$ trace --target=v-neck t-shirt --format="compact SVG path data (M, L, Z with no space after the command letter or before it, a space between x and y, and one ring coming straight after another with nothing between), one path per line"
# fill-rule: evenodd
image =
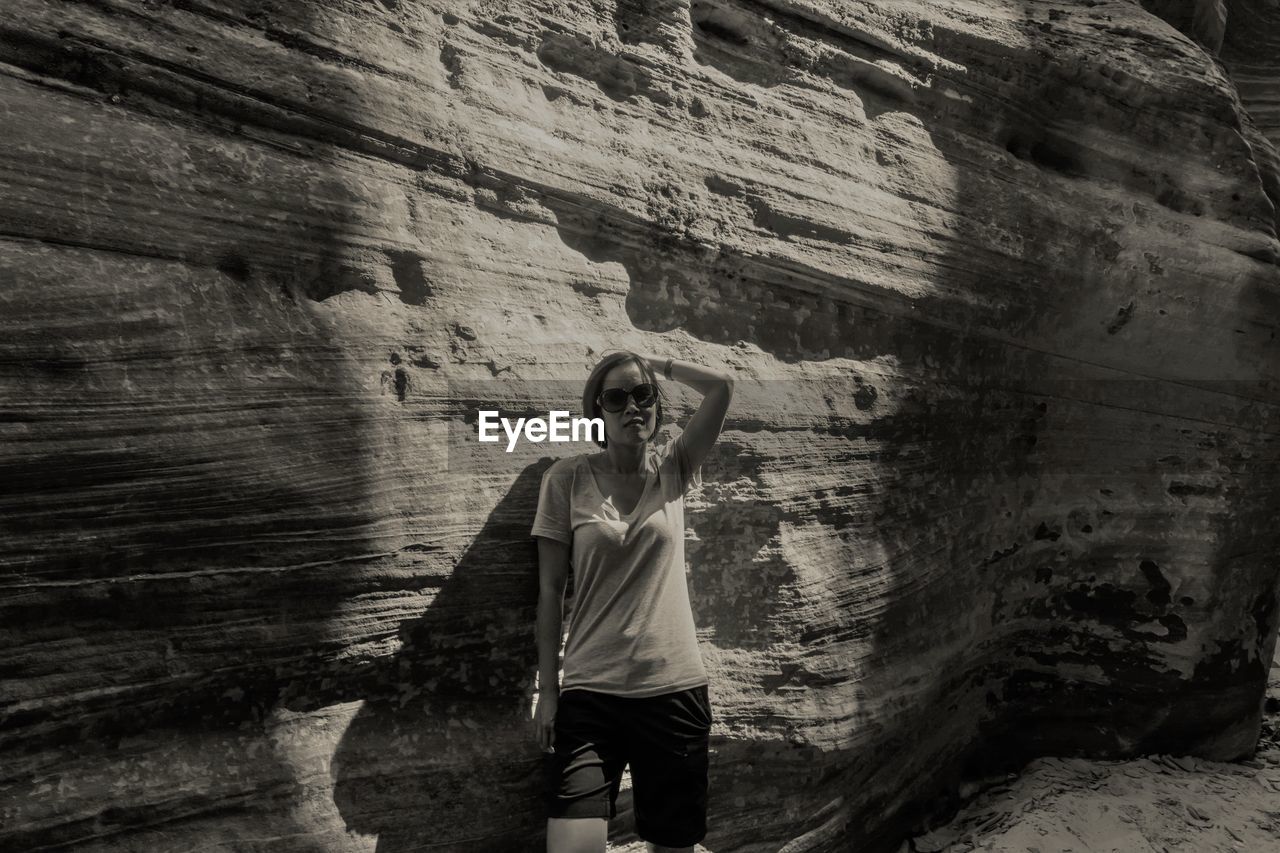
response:
M576 688L623 696L647 697L708 684L697 640L685 574L683 497L689 486L701 484L701 470L690 468L681 435L661 452L649 449L645 488L635 507L625 514L601 493L586 454L558 460L543 475L532 536L544 536L570 544L574 583L560 691Z

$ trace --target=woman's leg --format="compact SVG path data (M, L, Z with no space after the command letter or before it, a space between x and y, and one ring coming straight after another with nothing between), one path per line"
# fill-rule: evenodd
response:
M636 831L653 853L693 851L696 843L706 836L709 786L709 736L713 721L706 686L632 701L627 717L633 749L630 762Z
M607 840L608 820L616 814L616 803L627 757L616 727L616 697L591 691L574 689L562 692L554 726L554 751L546 757L547 829L547 853L605 853Z
M603 853L606 848L608 820L603 818L547 818L547 853Z

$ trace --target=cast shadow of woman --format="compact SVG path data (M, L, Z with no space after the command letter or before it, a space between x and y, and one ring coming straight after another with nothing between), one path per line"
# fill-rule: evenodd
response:
M350 832L377 835L378 853L428 849L459 851L525 851L542 846L545 814L540 803L542 755L532 734L531 711L537 656L534 630L537 595L536 543L530 536L542 473L554 460L544 459L526 467L491 513L422 616L400 623L401 650L383 662L362 691L364 703L338 744L331 766L335 803Z

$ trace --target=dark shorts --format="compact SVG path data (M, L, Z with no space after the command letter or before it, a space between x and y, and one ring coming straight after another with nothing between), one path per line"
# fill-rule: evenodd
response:
M651 697L623 697L573 688L561 693L554 725L554 753L546 756L545 770L548 812L552 818L613 818L616 814L616 802L624 766L630 765L637 834L644 840L669 847L691 846L705 837L708 793L708 748L712 714L706 685Z

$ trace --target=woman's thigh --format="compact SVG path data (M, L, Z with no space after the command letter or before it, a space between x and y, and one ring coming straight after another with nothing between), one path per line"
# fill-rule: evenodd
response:
M549 819L613 818L616 814L616 802L627 757L619 723L616 698L588 691L572 690L561 695L555 722L553 752L545 757L545 791Z
M702 686L646 699L629 714L628 748L633 788L637 834L645 840L668 847L688 847L705 838L708 800L709 740L712 717L706 686Z

